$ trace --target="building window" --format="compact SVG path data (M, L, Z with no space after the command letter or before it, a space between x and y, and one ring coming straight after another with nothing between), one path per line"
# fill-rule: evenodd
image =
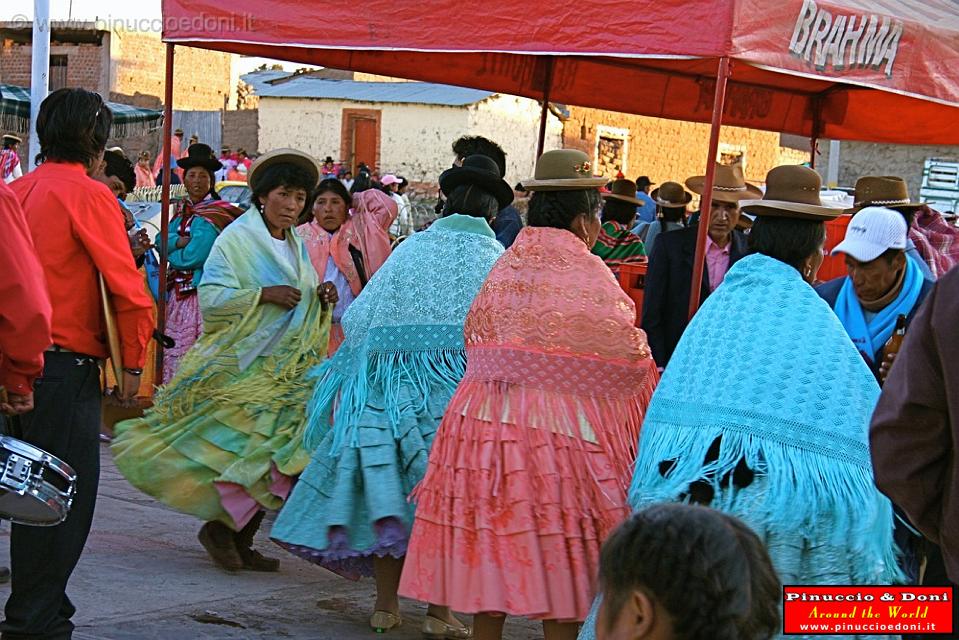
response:
M740 164L745 174L746 168L746 147L743 145L736 145L725 143L720 143L717 156L717 162L724 165Z
M628 148L629 130L602 125L598 125L596 145L594 157L595 163L594 174L606 177L611 180L615 179L618 173L626 171L628 164Z
M67 78L68 70L68 55L51 55L49 69L49 89L51 92L68 86Z

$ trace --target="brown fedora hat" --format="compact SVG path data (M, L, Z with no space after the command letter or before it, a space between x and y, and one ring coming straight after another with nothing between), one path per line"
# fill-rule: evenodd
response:
M534 177L523 181L522 186L529 191L547 191L597 189L606 184L607 180L603 177L594 177L589 158L584 152L570 149L548 151L539 157L536 163Z
M762 191L757 187L745 181L741 165L737 164L727 165L716 163L713 191L711 199L723 202L736 203L743 199L747 199L751 196L762 197ZM706 176L695 176L688 178L685 182L686 187L698 195L703 195L706 180Z
M636 183L627 179L620 179L613 182L610 187L610 191L602 194L604 199L614 199L631 203L641 207L643 202L635 197L637 192Z
M810 168L800 165L783 165L770 170L766 178L766 192L762 199L740 201L740 208L746 213L758 216L785 217L818 221L833 219L844 213L843 209L823 206L820 198L821 178L817 172Z
M673 208L685 207L691 201L693 196L684 189L679 183L668 181L662 184L649 195L660 207Z
M892 176L865 176L856 181L854 197L854 207L846 211L846 213L855 213L868 206L877 206L900 209L918 209L928 203L915 203L910 200L907 183L900 177Z

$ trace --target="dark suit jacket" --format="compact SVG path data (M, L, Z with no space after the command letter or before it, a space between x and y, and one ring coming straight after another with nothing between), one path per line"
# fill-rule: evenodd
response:
M498 241L506 248L510 248L523 227L522 219L517 209L511 205L499 211L493 222L492 227Z
M816 292L828 303L831 308L835 309L836 302L841 289L848 277L843 276L826 282L815 287ZM908 328L924 300L933 287L934 283L924 279L922 287L916 304L907 316L906 325L908 330ZM866 360L878 382L880 379L879 374L879 370L884 357L882 348L875 354L873 354L872 360Z
M870 435L871 452L876 484L895 504L902 508L924 536L941 547L949 579L953 582L959 581L959 470L956 447L959 440L959 333L956 329L956 320L959 316L959 268L954 268L939 280L915 317L885 384L872 420Z
M687 325L697 228L695 226L662 234L657 238L646 276L641 325L646 333L656 364L661 367L666 366ZM746 237L741 231L734 231L730 251L730 267L749 252ZM709 271L704 265L701 299L705 300L709 293Z

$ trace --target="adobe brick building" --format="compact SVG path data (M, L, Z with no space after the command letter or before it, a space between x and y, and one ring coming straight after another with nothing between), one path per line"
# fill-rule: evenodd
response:
M165 45L161 42L159 33L105 30L95 22L54 22L51 30L49 86L51 91L65 87L79 87L99 93L107 100L152 109L162 109L165 69ZM176 71L174 79L174 105L177 110L215 111L226 109L231 87L231 54L181 47L176 49ZM31 56L32 24L23 22L0 22L0 82L25 87L31 85ZM155 152L159 145L159 131L133 139L114 140L109 144L119 144L132 156L144 149Z
M709 125L697 123L641 116L574 106L569 106L563 130L563 147L581 149L596 160L596 172L611 178L619 171L632 181L643 174L658 184L667 181L683 182L687 177L704 174L708 149ZM767 171L782 164L801 164L809 161L808 142L803 141L805 146L777 133L734 127L722 127L718 160L725 163L742 162L747 180L763 184Z
M915 199L920 199L919 193L922 185L925 162L933 158L959 159L959 146L900 145L852 141L842 141L840 145L838 187L854 187L856 180L860 177L868 175L890 175L903 177L908 184L910 196ZM830 148L829 141L821 141L819 166L824 169L828 166Z
M223 140L242 138L251 149L255 134L259 150L282 146L299 146L322 156L329 154L348 161L351 143L357 142L346 123L356 109L366 110L376 127L374 162L383 169L402 173L419 185L431 182L450 161L449 143L460 135L471 133L489 136L507 148L511 165L507 178L513 181L529 176L533 168L541 106L534 101L485 93L470 104L444 105L441 100L427 105L408 106L389 96L400 89L395 79L330 69L292 73L279 70L258 71L241 76L238 109L228 114L226 122L237 120ZM584 151L595 163L594 172L612 180L620 170L630 179L646 174L657 183L702 174L706 165L709 125L633 115L575 106L553 105L546 148L575 148ZM742 163L748 179L762 184L769 169L782 164L801 164L810 160L809 143L776 133L733 127L723 127L718 161ZM463 122L454 119L453 111L472 114ZM410 139L402 137L410 131L417 132ZM440 86L419 82L423 88ZM303 122L315 123L305 129Z

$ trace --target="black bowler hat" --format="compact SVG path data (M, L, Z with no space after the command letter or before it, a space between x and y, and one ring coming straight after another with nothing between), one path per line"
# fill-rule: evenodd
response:
M501 176L499 167L493 159L484 155L476 154L464 159L461 166L455 166L445 171L440 175L439 184L444 194L448 197L458 187L462 185L476 185L495 197L501 210L513 202L514 196L513 189Z
M206 169L212 172L216 172L223 168L222 164L216 157L211 147L202 143L191 144L188 149L187 156L177 160L177 166L185 171L198 166Z

